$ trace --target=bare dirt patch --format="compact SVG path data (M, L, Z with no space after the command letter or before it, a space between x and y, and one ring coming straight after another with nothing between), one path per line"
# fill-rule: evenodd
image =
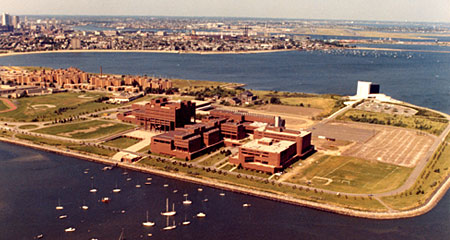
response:
M288 114L299 115L307 117L317 116L318 115L323 111L322 109L293 106L279 105L269 104L271 105L264 105L257 109L260 110L284 114Z
M37 104L30 106L34 109L50 108L54 108L57 106L50 104Z
M312 132L314 137L322 136L333 139L340 140L358 142L364 142L368 140L376 134L376 130L373 128L371 129L357 124L349 123L343 123L331 122L333 123L319 124L314 127L315 128L310 129Z

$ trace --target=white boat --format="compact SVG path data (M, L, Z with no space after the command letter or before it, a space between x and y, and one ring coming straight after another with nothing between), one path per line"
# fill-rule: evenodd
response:
M67 218L67 215L61 215L60 214L59 219L63 219Z
M209 201L206 197L203 201L204 202L208 202Z
M81 208L84 210L88 210L89 207L87 205L83 205Z
M244 207L250 207L252 205L248 203L244 203L243 206Z
M185 196L186 198L182 203L185 205L189 205L192 204L192 201L187 199L187 195Z
M151 181L153 179L151 177L147 177L147 181Z
M174 192L172 193L177 193L179 191L176 189L172 191Z
M148 210L146 213L146 221L142 223L143 226L148 227L154 226L155 224L154 222L150 222L148 219Z
M201 212L196 215L198 218L202 218L206 217L206 214Z
M202 192L204 190L201 188L196 189L199 191L197 192Z
M182 195L185 197L187 197L189 195L186 193Z
M58 199L58 205L56 206L56 210L63 210L64 208L60 203L60 199Z
M141 185L140 184L136 184L136 188L141 188Z
M163 228L163 230L171 230L176 228L175 221L174 219L173 221L173 225L170 226L168 225L169 219L168 217L167 220L166 227Z
M190 224L191 222L187 220L187 218L185 214L185 219L182 223L182 225L186 225L185 226Z
M66 232L74 232L76 229L73 227L68 227L70 228L66 228L65 231Z
M97 191L97 190L94 186L94 180L92 177L92 182L90 192L92 193L96 193Z
M165 188L169 186L168 184L164 184L163 187L165 187Z
M41 239L45 236L42 234L40 234L36 236L36 239Z
M221 193L218 195L222 196L225 196L225 193Z
M118 188L118 184L116 182L116 186L113 190L114 193L119 193L122 191L120 190L122 189Z
M174 209L174 205L173 203L172 211L169 211L168 201L169 201L167 197L166 200L166 210L165 212L161 212L161 215L166 216L173 216L177 213L176 212Z
M151 182L145 182L145 185L151 185Z
M103 197L101 200L101 202L105 203L109 203L110 201L109 197Z
M133 179L131 178L127 178L126 181L131 181Z

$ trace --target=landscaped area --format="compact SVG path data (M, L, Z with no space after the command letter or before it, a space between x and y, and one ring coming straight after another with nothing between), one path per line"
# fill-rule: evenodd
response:
M68 124L63 124L55 126L44 128L39 129L33 132L39 133L55 135L72 138L79 139L93 139L103 137L114 134L119 133L126 130L132 129L136 126L127 124L98 120L94 120L88 121Z
M59 93L47 95L30 97L25 97L14 100L13 101L17 108L16 110L7 112L0 113L0 119L10 121L28 122L35 121L52 121L71 118L82 114L86 114L106 109L113 107L113 105L97 102L95 101L106 94L100 93L82 93L66 92L64 93Z
M384 192L395 189L402 185L413 169L380 162L376 161L372 161L351 157L323 155L318 153L315 159L308 163L304 163L300 170L287 179L287 181L298 184L307 185L318 188L332 190L338 192L365 193L369 194L374 193Z
M19 129L26 130L33 129L38 127L38 125L32 124L24 124L26 125L22 125L18 127Z
M141 141L133 138L127 137L125 137L122 136L105 142L102 144L104 145L117 148L124 149L136 144L137 143Z
M85 145L77 143L72 142L46 138L29 135L21 134L16 134L16 138L29 141L36 144L41 145L46 145L58 147L62 147L67 149L74 150L85 153L92 154L100 155L110 157L117 153L116 152L116 151L108 149L109 148L104 148L92 145Z
M400 194L392 196L384 197L382 200L391 207L398 210L402 210L411 209L420 205L426 202L442 183L443 183L450 173L450 148L449 144L450 138L450 134L446 139L446 140L438 149L434 154L430 161L428 161L426 166L416 181L412 188Z
M346 120L358 122L362 122L385 125L389 125L414 129L424 131L435 135L439 135L444 130L448 123L448 119L420 115L416 114L415 116L407 116L395 115L384 113L371 112L353 109L351 109L344 114L338 117L339 120Z
M0 111L3 111L9 109L9 108L4 102L0 100Z

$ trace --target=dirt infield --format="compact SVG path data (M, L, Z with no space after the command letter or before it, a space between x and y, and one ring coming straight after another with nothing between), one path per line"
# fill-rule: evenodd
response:
M1 102L2 100L4 104L10 108L5 110L0 111L0 113L13 111L17 109L17 106L8 99L0 98Z
M416 131L404 129L390 128L382 128L378 127L376 135L365 143L359 142L347 150L342 153L342 155L352 156L366 159L379 161L407 167L413 167L421 159L425 157L427 152L434 141L433 137L429 135L421 134Z

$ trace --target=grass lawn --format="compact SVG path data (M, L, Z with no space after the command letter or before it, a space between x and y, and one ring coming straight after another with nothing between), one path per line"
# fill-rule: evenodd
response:
M221 153L219 153L215 155L210 157L199 163L200 165L207 166L213 166L213 165L226 157L226 155Z
M319 188L331 190L339 192L364 193L374 193L385 192L397 188L402 185L413 169L385 163L360 159L351 157L333 156L323 155L316 160L305 166L297 175L290 178L286 181L298 184L305 184L309 181L311 186Z
M138 151L140 153L148 153L149 150L151 150L151 145L149 145L143 148Z
M29 124L25 124L27 125L22 125L17 128L25 130L37 128L38 126L39 125Z
M341 120L346 120L358 122L364 122L385 125L389 125L408 128L412 129L421 130L433 134L438 135L444 130L448 123L449 122L445 119L423 116L411 116L393 115L385 113L379 113L352 109L337 118Z
M446 142L441 145L430 160L412 188L398 195L385 197L382 200L391 207L395 209L402 210L411 209L420 205L426 202L426 200L430 198L432 194L437 188L446 178L450 173L450 134L447 138Z
M41 96L27 97L14 100L14 102L17 106L16 110L8 112L0 113L0 118L6 120L23 122L38 121L52 121L56 119L62 119L93 112L114 107L114 105L94 102L97 99L105 94L99 93L81 93L67 92L65 93L59 93ZM84 95L92 98L80 98L79 95Z
M340 96L327 94L320 95L318 94L310 94L304 93L286 92L270 91L258 90L252 90L252 92L264 101L269 101L273 97L279 98L282 105L298 106L316 108L324 110L320 115L321 117L325 117L330 115L338 110L344 106Z
M10 108L4 103L4 102L0 100L0 111L6 110Z
M77 139L89 139L98 138L118 133L127 130L134 128L134 126L126 124L118 123L114 123L106 121L98 120L89 121L67 124L63 124L55 126L44 128L39 129L33 132L62 136L69 137Z
M387 209L376 200L368 197L350 197L343 195L339 196L332 194L328 194L318 191L311 191L301 188L294 189L285 185L280 185L272 181L261 182L255 179L234 176L227 173L223 170L220 172L206 171L200 168L190 167L177 164L175 165L169 161L164 162L149 158L145 158L136 163L144 166L148 166L162 170L184 174L203 179L211 179L228 184L246 187L246 188L264 191L282 195L287 195L301 199L317 202L326 203L349 208L354 209L376 211L384 211Z
M136 144L136 143L140 142L139 140L127 137L122 137L122 136L106 142L103 143L103 146L104 145L117 148L124 149Z
M191 87L194 88L210 87L214 87L221 86L226 84L228 83L222 82L211 81L197 80L191 80L175 79L171 79L172 83L173 83L173 87L179 88L181 90Z
M33 142L33 143L41 145L48 145L58 147L62 147L68 149L75 150L81 152L111 157L112 156L117 152L105 148L101 148L96 146L89 146L71 142L67 141L63 141L54 139L50 139L41 137L33 136L22 134L16 134L17 138Z

